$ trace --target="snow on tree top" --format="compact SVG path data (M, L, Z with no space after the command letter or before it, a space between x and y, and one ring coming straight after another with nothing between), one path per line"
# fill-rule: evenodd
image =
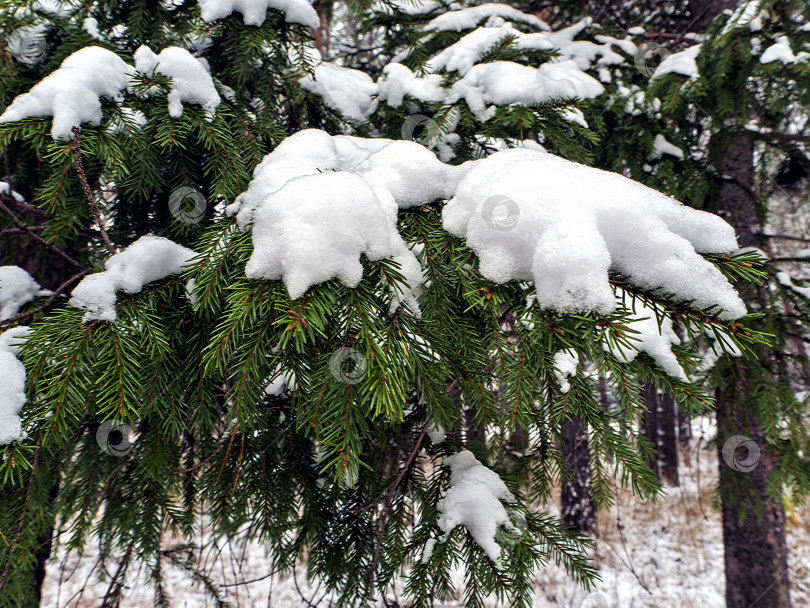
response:
M134 54L135 65L138 72L150 74L156 71L172 79L171 84L171 89L167 97L170 117L179 118L183 112L183 103L194 103L202 105L206 111L213 113L219 104L220 99L210 75L203 64L186 49L175 47L166 48L157 55L148 47L143 45Z
M21 342L25 340L29 332L28 327L20 326L8 330L0 335L0 391L0 445L6 445L25 436L22 431L21 421L18 415L26 400L24 389L25 383L25 369L22 363L16 357Z
M499 18L525 24L541 30L550 30L549 26L543 21L532 15L525 13L505 4L487 3L478 6L454 10L443 14L430 21L425 27L425 31L454 31L458 32L475 27L484 20L490 20L494 18Z
M245 25L260 26L264 23L268 9L275 9L284 13L287 23L295 23L315 28L319 27L320 20L314 8L305 0L200 0L199 4L203 20L209 23L229 16L234 12L241 12Z
M43 295L37 282L22 268L15 266L0 266L0 321L10 319L16 315L20 307L31 301L38 295Z
M84 322L99 320L114 322L116 318L116 291L120 290L131 294L138 293L148 283L181 273L191 260L196 256L195 252L168 239L151 235L147 235L137 240L123 251L112 256L105 263L106 271L87 276L74 288L69 305L87 310L83 318Z
M669 197L618 174L591 168L542 152L522 148L498 152L475 163L460 182L454 196L443 209L444 229L466 240L479 257L481 274L498 283L534 280L539 306L566 314L594 311L607 314L617 307L608 277L608 270L619 272L640 288L671 293L702 308L722 307L721 319L737 318L746 314L744 303L718 269L695 252L726 253L738 249L733 228L716 215L691 209Z
M100 125L102 118L101 97L120 99L123 90L127 88L134 69L108 49L92 46L80 49L66 58L58 69L34 86L29 93L18 96L0 117L0 123L14 122L32 117L53 116L52 135L54 139L72 139L71 128L86 123Z
M490 469L481 464L470 451L464 450L444 459L443 465L451 468L450 482L446 495L437 505L437 509L442 514L437 523L439 527L444 533L443 542L457 525L463 525L494 564L499 565L501 549L495 540L497 532L502 527L518 532L510 521L502 502L514 502L514 497L502 480Z

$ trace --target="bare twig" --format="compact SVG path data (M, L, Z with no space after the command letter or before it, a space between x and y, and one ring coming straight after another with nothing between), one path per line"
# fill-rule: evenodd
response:
M368 597L373 598L374 593L373 589L376 575L376 568L384 537L386 524L389 517L393 502L397 489L405 475L410 469L411 464L420 449L428 429L429 423L425 423L417 440L402 470L396 479L391 489L385 498L382 516L380 521L379 534L372 561L370 565L369 574Z
M75 126L71 129L74 136L73 150L77 172L84 192L95 218L103 239L108 250L111 256L115 254L115 250L108 236L98 207L93 197L84 171L83 160L80 149L80 130Z
M48 249L61 257L77 268L83 269L84 267L63 251L51 243L46 241L29 227L22 222L0 198L0 209L10 217L15 225L21 230L43 245Z

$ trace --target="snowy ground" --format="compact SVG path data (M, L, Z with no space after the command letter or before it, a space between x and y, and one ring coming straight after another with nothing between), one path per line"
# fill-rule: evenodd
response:
M534 605L539 608L720 608L724 606L723 595L724 585L722 539L719 513L712 508L712 495L715 487L717 464L714 450L705 450L709 432L708 420L702 426L696 423L693 443L689 452L682 452L681 487L669 491L667 497L656 504L643 503L627 492L620 492L615 507L599 513L599 533L596 556L603 580L596 585L595 594L590 595L577 587L562 570L552 566L536 574L537 592ZM331 600L318 584L307 582L303 567L294 575L271 575L266 554L261 546L252 544L238 551L211 545L199 555L212 580L222 587L232 605L242 607L297 608L303 606L328 607ZM97 582L98 555L88 551L84 556L49 565L42 606L52 608L98 606L108 587ZM793 604L797 606L810 606L810 513L805 506L787 506L787 517ZM206 608L216 604L179 569L166 568L164 574L175 606L182 608ZM155 604L151 587L145 580L132 577L122 603L123 608L144 608ZM462 606L461 601L440 607ZM458 575L459 588L463 578Z

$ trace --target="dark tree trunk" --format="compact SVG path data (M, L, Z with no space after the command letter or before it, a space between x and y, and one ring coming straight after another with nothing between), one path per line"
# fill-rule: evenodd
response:
M565 459L567 472L571 477L563 479L561 495L561 513L562 521L567 525L573 527L586 534L595 534L597 527L597 515L591 500L590 485L589 449L587 433L578 419L574 418L565 421L562 426L561 450Z
M644 416L643 425L645 435L655 448L656 453L649 463L659 479L671 486L679 486L678 465L678 431L675 418L675 405L672 397L659 395L654 385L649 385L643 389L645 404L649 410Z
M741 404L750 401L750 389L742 379L736 384L732 381L716 393L720 453L719 459L726 586L726 607L731 608L790 608L790 603L784 507L781 501L768 499L766 489L775 465L766 449L765 437L759 422ZM732 457L723 454L722 447L728 439L738 435L753 441L751 451L745 445L738 447ZM760 518L755 511L758 506L763 510ZM760 450L758 463L756 450ZM739 519L744 510L744 520Z
M716 391L720 480L726 580L726 601L728 608L790 608L784 507L781 499L768 497L766 489L775 465L768 452L764 432L753 414L752 389L746 382L745 375L728 373ZM721 191L716 211L735 227L741 247L760 245L756 236L760 224L754 203L745 188L753 183L753 141L743 133L730 138L721 165L722 172L733 180ZM761 453L760 460L751 471L732 470L724 459L723 447L729 439L737 435L750 439ZM766 295L752 290L754 306L758 308ZM764 353L757 365L768 366L767 357ZM756 506L761 506L761 518L753 511ZM737 456L746 461L746 453ZM742 494L747 490L754 495Z

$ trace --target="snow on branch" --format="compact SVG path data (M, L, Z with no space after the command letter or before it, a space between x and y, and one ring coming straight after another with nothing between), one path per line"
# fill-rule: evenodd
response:
M525 24L540 30L550 30L549 26L538 18L530 14L525 13L506 4L486 3L478 6L449 11L435 18L426 25L424 29L442 32L447 31L459 32L474 27L485 20L499 19L505 19Z
M722 308L721 319L733 319L747 314L744 304L720 271L697 253L728 253L738 249L733 228L716 215L694 210L665 195L618 174L590 168L544 152L525 149L500 151L478 162L468 171L442 213L445 230L465 239L479 257L482 275L498 283L534 280L539 306L566 314L594 311L605 314L616 310L616 302L608 278L608 270L622 274L635 285L649 291L660 291L691 302L700 309Z
M214 112L220 101L211 77L202 63L184 49L170 46L156 56L147 46L140 47L134 57L136 68L130 66L113 52L100 47L91 46L80 49L66 58L58 69L34 86L29 93L18 96L0 117L0 124L18 121L34 117L53 116L51 136L55 139L73 139L72 129L86 123L97 126L102 122L101 97L123 102L124 91L130 89L136 70L143 72L158 72L172 79L171 89L168 96L169 114L176 119L182 115L184 102L201 104L206 111Z
M499 567L501 550L495 539L499 529L503 527L517 536L521 532L512 524L501 501L509 503L514 502L515 498L497 474L480 463L471 452L464 450L444 459L443 465L451 468L450 484L445 496L437 505L438 511L442 514L438 521L438 526L445 533L439 542L444 542L456 526L463 525L495 565Z
M0 445L5 445L25 437L22 428L21 421L18 415L26 400L24 388L26 375L24 366L16 357L22 342L28 337L29 327L21 326L8 330L0 335L0 388L0 441Z
M0 117L0 123L16 122L30 117L53 116L52 135L54 139L72 139L71 128L86 123L97 126L102 119L101 97L120 100L123 92L128 86L134 69L112 52L104 48L92 46L83 48L66 58L58 69L33 87L29 93L18 96Z
M288 138L257 167L248 189L227 209L230 214L238 213L237 220L243 229L252 222L254 251L244 271L249 278L271 280L283 279L292 299L298 298L311 286L337 277L349 287L355 287L362 278L361 253L371 260L390 258L399 263L408 284L402 298L417 312L416 293L422 282L421 269L414 254L406 245L396 229L397 209L429 203L450 196L460 175L460 169L443 164L427 149L413 142L333 136L318 130L305 130Z
M147 46L143 45L134 54L136 70L144 74L159 73L171 78L171 89L168 95L169 115L174 118L179 118L183 112L183 103L195 103L203 106L204 110L211 113L215 112L220 100L212 79L204 65L187 50L179 47L169 47L157 55Z
M99 320L114 322L116 318L116 292L120 290L132 294L140 292L147 283L161 280L169 276L181 273L191 260L196 256L195 252L168 239L151 235L147 235L139 239L123 251L112 256L105 263L106 271L87 276L74 288L69 304L87 311L84 316L84 322Z
M688 301L703 310L721 309L720 319L733 319L747 314L741 299L716 267L697 253L725 254L738 249L733 229L718 216L688 208L671 198L620 175L583 166L544 152L525 149L504 150L484 159L459 166L445 165L424 147L412 142L327 135L324 131L306 130L289 137L257 167L248 189L227 210L244 230L252 227L254 251L244 271L250 279L284 280L291 298L298 298L310 287L336 277L352 288L362 279L361 254L374 261L390 257L400 263L409 288L404 298L413 308L422 282L421 269L396 229L397 209L450 199L442 212L445 230L464 239L479 257L481 274L494 282L535 281L539 306L566 314L615 311L616 303L608 272L620 273L638 288Z
M42 291L36 281L22 268L15 266L0 266L0 321L10 319L18 313L20 307L29 302L39 295L50 295L50 292Z
M305 0L200 0L199 4L203 20L209 23L229 16L234 12L242 13L244 25L260 26L265 22L267 9L273 9L283 12L288 23L296 23L315 28L319 28L320 20L314 8Z

